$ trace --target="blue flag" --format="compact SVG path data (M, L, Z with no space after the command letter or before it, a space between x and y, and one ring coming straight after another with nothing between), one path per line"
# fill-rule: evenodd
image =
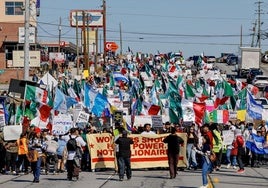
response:
M108 98L98 92L89 86L91 85L85 84L85 88L84 93L85 91L84 98L84 104L88 109L92 111L92 113L98 117L100 117L108 104Z
M58 88L56 88L56 91L53 105L53 109L63 113L66 113L68 108L67 109L67 104L65 96L63 92Z
M262 107L262 105L257 103L249 92L247 92L247 112L250 117L254 119L261 120L262 120L263 105Z
M268 154L268 148L264 148L263 145L264 147L265 140L263 136L259 136L255 134L251 134L252 138L251 140L246 141L246 147L253 152L259 154Z

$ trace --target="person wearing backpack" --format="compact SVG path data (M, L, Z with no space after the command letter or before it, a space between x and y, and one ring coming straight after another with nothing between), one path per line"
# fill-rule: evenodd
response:
M67 142L66 146L67 152L67 159L66 163L67 175L67 179L71 182L73 177L76 178L77 181L79 178L80 165L75 161L77 158L77 154L81 155L81 153L79 154L78 151L81 151L81 147L87 146L86 145L86 144L82 137L79 134L79 132L77 128L71 128L70 131L70 135L66 135L65 138ZM78 161L79 164L80 162L81 157Z
M245 153L245 142L240 129L236 129L234 133L235 133L235 141L238 147L237 154L237 161L239 168L237 172L238 173L240 174L245 172L244 166L242 158L244 157Z

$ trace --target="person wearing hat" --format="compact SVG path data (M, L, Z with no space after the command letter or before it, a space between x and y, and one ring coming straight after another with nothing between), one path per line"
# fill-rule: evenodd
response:
M170 133L171 127L171 123L169 122L165 122L163 130L163 133Z
M32 161L31 164L31 170L32 168L34 178L33 183L39 183L40 179L39 181L41 170L41 165L43 153L44 149L45 151L46 146L45 141L42 136L41 134L41 130L39 127L35 127L34 130L35 134L34 135L29 141L29 153L34 150L38 153L37 160Z
M127 134L128 134L126 130L123 130L122 132L122 136L118 138L115 142L119 147L118 159L119 165L118 163L119 169L119 181L123 181L124 178L124 174L126 171L126 175L128 180L131 179L132 174L130 158L131 158L131 144L133 144L133 140L130 138L128 138Z

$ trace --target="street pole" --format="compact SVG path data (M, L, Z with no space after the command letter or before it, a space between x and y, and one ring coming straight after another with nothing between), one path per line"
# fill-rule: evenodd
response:
M120 34L120 54L122 57L122 32L121 23L119 24Z
M86 39L88 39L86 41L87 51L86 51L88 55L88 59L89 59L90 58L91 60L92 55L89 55L89 14L88 12L86 18L87 20L86 25L87 23L86 29L87 35ZM87 67L86 71L87 70L89 70L90 73L90 69L89 60L87 62L86 68Z
M59 44L58 48L58 52L61 52L61 18L60 16L59 23L59 28L58 26L59 33L59 37L58 46Z
M106 44L106 0L103 0L103 51L104 65L105 67L106 61L106 52L105 48Z
M77 71L77 75L81 74L80 73L79 70L80 70L79 55L79 51L78 36L78 25L77 14L77 10L76 12L76 56L77 54L76 59Z
M85 18L85 11L83 11L83 46L84 60L85 70L88 70L88 60L87 45L87 38L86 40L87 36L86 33L85 20L86 16Z
M29 56L29 46L30 48L29 39L29 26L30 10L30 3L29 1L31 0L25 0L25 23L24 28L25 26L24 30L25 28L24 35L25 33L24 40L24 80L29 80L29 62L30 64L29 59L30 59Z
M95 52L94 56L95 54L95 58L94 61L95 59L94 64L94 68L95 72L97 69L98 55L98 28L96 28L95 35Z

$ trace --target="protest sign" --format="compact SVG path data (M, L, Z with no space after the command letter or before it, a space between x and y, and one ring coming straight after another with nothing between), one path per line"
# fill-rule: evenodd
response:
M73 127L73 122L71 116L67 114L59 114L58 116L54 116L53 120L52 133L55 135L59 135L66 134L70 129L71 128Z
M15 140L19 139L22 132L22 126L20 125L7 125L9 126L4 126L3 128L4 140L7 141Z
M77 121L75 122L80 123L87 123L89 119L89 114L85 112L81 111L80 110L78 117L77 116Z
M233 132L230 130L224 130L222 131L223 139L223 144L226 145L231 145L234 139L234 132Z

